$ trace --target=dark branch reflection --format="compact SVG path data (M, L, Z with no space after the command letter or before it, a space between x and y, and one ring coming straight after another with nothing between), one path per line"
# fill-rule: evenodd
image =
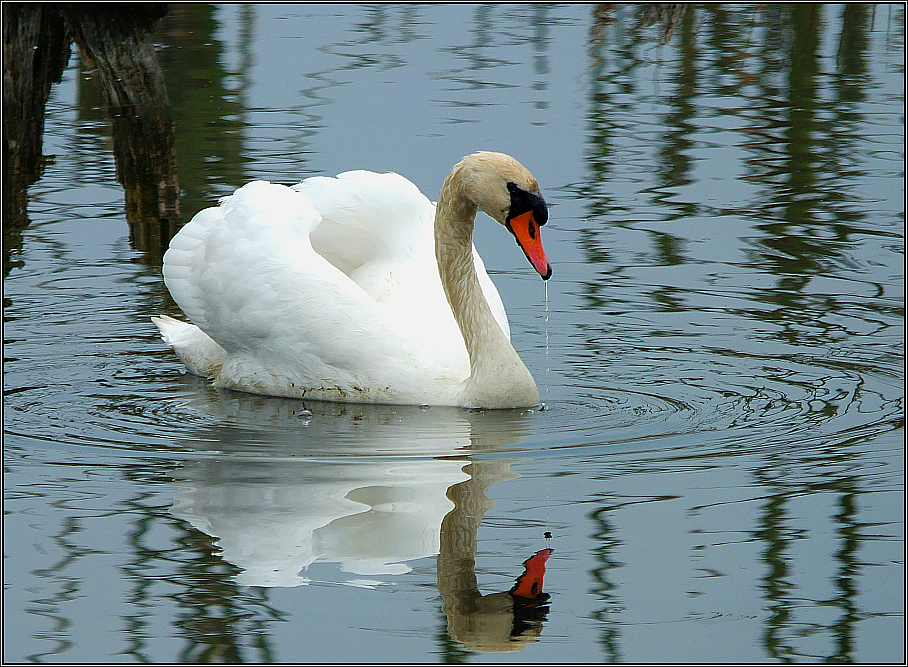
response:
M587 180L576 188L585 205L588 223L577 231L587 262L599 266L597 279L582 286L585 302L606 317L654 312L709 318L712 312L695 312L690 286L681 291L669 277L628 294L638 267L691 267L679 223L714 218L718 230L721 216L752 218L760 236L745 241L750 263L776 280L775 285L742 289L755 303L748 309L732 304L716 312L773 325L773 337L792 346L792 362L804 349L834 347L840 333L831 323L837 314L861 312L865 321L884 323L900 315L882 300L857 302L852 295L816 294L815 281L849 265L851 248L860 235L882 233L868 224L858 198L840 187L863 175L855 158L865 121L857 107L866 90L871 5L846 5L835 20L828 6L801 3L754 8L597 5L593 10L589 41L590 77L587 134ZM827 632L834 640L834 651L817 659L852 661L861 567L855 556L868 537L860 532L853 505L863 483L850 475L818 486L778 483L779 461L771 454L752 474L768 488L757 538L763 542L764 592L769 612L762 637L769 656L787 661L803 658L797 637L806 625L798 613L799 586L793 581L791 544L806 536L794 527L789 504L803 494L821 490L835 495L843 510L834 517L842 546L836 553L838 597L815 603L837 607L842 613L829 626L811 628L810 633ZM748 153L742 178L752 197L729 205L687 198L686 185L700 178L692 173L706 154L704 147L728 150L724 145L711 146L695 124L703 122L703 107L721 95L718 111L742 140L737 147ZM657 94L658 121L631 118L626 100L643 98L650 92L636 87L647 78L637 73L652 65L654 42L673 44L678 59L658 65L675 69L673 88ZM602 524L601 613L605 659L619 660L620 625L609 622L621 593L607 583L615 544L603 510L596 514ZM602 359L599 340L622 337L639 347L631 353L674 361L672 344L652 335L643 339L612 324L589 325L590 358ZM811 420L828 420L852 408L855 394L830 397L823 378L800 385L811 395ZM634 267L617 264L610 246L624 228L650 240L650 246L636 249ZM819 68L823 28L832 21L837 37L837 72L824 72ZM793 451L784 455L793 475L814 468L816 461ZM646 210L657 219L635 219L635 200L651 198ZM789 401L791 410L804 411L801 399L793 393L774 400ZM635 174L649 169L657 175L656 187L643 189L646 178ZM697 326L685 323L687 330L668 333L679 338ZM716 63L703 63L708 53ZM656 142L651 150L640 142Z
M124 188L126 214L134 247L145 254L149 261L159 263L164 249L180 223L180 191L175 162L174 128L165 82L152 39L153 26L166 12L166 5L101 3L45 4L4 3L4 61L7 74L4 81L4 225L4 265L9 264L9 252L22 245L17 236L27 224L27 188L41 176L44 110L52 83L59 82L69 58L71 40L77 44L84 66L99 79L105 115L111 119L117 180Z
M28 225L27 210L27 189L41 176L47 158L41 153L46 105L52 84L59 82L70 56L70 46L63 17L54 6L45 4L4 3L2 8L4 57L3 110L3 277L7 275L11 267L21 265L13 256L21 252L21 231Z

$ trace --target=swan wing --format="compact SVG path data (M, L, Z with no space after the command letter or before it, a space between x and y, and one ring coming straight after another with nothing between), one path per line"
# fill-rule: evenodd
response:
M408 321L390 318L386 309L340 269L313 250L309 235L323 221L305 194L286 187L260 181L247 184L216 207L200 212L174 239L165 257L164 276L168 289L189 319L227 353L215 383L243 390L291 396L302 395L349 400L352 392L364 393L361 400L380 401L412 400L406 394L419 390L419 378L438 380L438 391L455 392L454 385L469 373L462 361L452 363L449 354L439 354L438 340L421 340L406 329Z
M158 319L158 327L191 371L212 377L218 385L265 394L376 402L454 403L470 371L467 351L441 285L434 249L435 206L409 181L398 175L354 170L334 178L312 177L291 188L262 181L251 182L215 206L201 211L174 237L164 258L164 280L171 294L193 325ZM474 260L482 289L498 323L506 334L510 333L501 299L474 248Z
M322 218L310 237L314 250L342 270L378 301L387 303L390 309L405 310L408 306L421 312L423 321L443 321L446 328L450 328L454 321L440 282L434 248L434 231L435 205L409 180L397 174L357 170L342 173L335 177L311 177L294 186L294 190L305 193ZM508 320L501 298L474 246L473 255L479 281L493 314L506 335L510 337Z
M323 219L311 235L313 246L320 254L332 256L332 262L344 271L350 266L359 266L380 257L394 257L403 258L411 256L419 246L426 229L431 232L434 219L434 207L411 181L395 173L378 173L362 170L341 173L336 177L311 177L292 187L295 191L304 193ZM335 255L341 259L334 262Z

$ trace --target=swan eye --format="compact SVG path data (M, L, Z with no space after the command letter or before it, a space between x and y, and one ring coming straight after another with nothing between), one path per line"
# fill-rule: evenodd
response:
M543 198L539 195L525 190L512 182L507 182L507 188L510 194L511 202L510 208L506 216L506 222L531 210L535 220L538 225L544 225L547 221L548 217L547 206Z

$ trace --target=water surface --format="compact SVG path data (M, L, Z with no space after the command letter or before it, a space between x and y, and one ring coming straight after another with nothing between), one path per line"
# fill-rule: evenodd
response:
M48 104L43 153L55 157L30 192L29 219L4 280L4 659L8 661L625 662L902 661L904 656L904 11L903 5L692 6L661 14L644 6L407 6L174 5L154 35L174 114L183 215L189 216L254 177L283 182L355 168L399 171L433 199L452 164L475 149L510 152L534 172L551 207L542 238L555 271L547 292L512 241L490 224L478 224L476 242L509 310L514 344L537 379L546 409L497 413L435 408L315 404L219 391L185 374L148 319L161 312L180 316L160 278L160 253L126 217L96 85L75 54ZM516 621L506 596L527 557L547 546L554 548L545 577L548 607Z

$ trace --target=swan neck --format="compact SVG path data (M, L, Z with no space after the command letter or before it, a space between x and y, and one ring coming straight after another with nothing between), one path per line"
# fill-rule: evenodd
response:
M483 346L494 333L488 325L492 324L500 331L482 292L475 269L472 251L472 237L478 206L462 196L458 197L451 192L450 176L440 195L436 210L435 231L436 258L444 291L465 342L471 363L471 373L475 374L477 363L483 350Z
M465 389L465 404L469 407L524 407L538 404L538 392L535 382L495 318L482 291L474 264L472 238L475 219L479 206L465 192L461 177L462 165L458 165L445 181L436 207L435 230L436 255L442 286L464 340L470 361L471 374Z

